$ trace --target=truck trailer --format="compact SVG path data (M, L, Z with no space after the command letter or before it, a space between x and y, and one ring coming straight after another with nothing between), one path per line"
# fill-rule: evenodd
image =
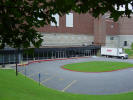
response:
M112 57L117 57L123 59L128 59L128 54L124 53L122 48L113 48L105 47L101 47L101 56Z

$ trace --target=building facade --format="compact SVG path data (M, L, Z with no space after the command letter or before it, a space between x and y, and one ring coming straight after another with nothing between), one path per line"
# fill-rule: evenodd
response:
M55 25L52 23L49 25L43 27L38 30L40 31L43 36L44 41L42 45L45 46L79 46L89 44L89 45L92 44L92 43L94 39L93 40L94 36L93 38L94 29L93 31L94 25L93 26L94 22L94 18L88 14L78 15L80 14L74 13L69 13L69 14L62 17L57 17L57 15L55 16L57 23L57 25Z
M111 47L117 47L130 48L130 47L133 42L133 27L132 29L133 23L133 18L131 17L130 19L125 17L119 19L119 21L115 22L106 15L100 17L96 19L89 14L79 14L72 12L68 14L67 14L62 17L61 18L58 14L52 16L56 18L57 24L51 22L50 25L48 25L38 29L38 30L43 36L44 41L42 44L43 48L45 46L68 46L79 46L94 45L92 44L99 45L103 45Z
M111 32L108 27L106 30L107 30L106 41L106 45L109 46L119 47L126 48L130 48L132 43L133 43L133 26L132 28L133 24L133 18L131 15L131 18L123 17L118 20L118 22L115 22L118 24L114 24L114 22L111 24L108 23L107 26L114 29L112 34Z

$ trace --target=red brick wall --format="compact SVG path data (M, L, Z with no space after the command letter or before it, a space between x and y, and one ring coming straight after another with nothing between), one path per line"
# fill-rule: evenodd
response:
M106 34L109 35L118 35L119 33L119 23L117 22L115 22L111 20L106 20Z
M94 44L97 45L105 45L106 33L106 23L104 18L100 17L94 20Z
M66 33L81 34L93 34L94 32L94 18L89 14L80 14L80 15L76 13L73 13L73 27L66 27L66 16L60 17L59 20L59 27L52 26L48 25L38 29L39 32L43 32L54 33Z
M120 31L120 35L133 35L133 16L130 17L132 18L123 17L119 19L119 25Z
M60 17L59 22L59 27L52 26L48 25L38 29L38 31L42 32L51 33L61 33L59 34L63 33L82 34L94 35L94 42L95 44L99 44L104 45L105 43L106 35L133 35L133 16L131 19L127 18L120 18L118 22L113 22L113 20L109 19L97 19L93 18L90 14L81 14L73 13L73 27L66 27L66 16ZM113 24L113 28L112 26Z

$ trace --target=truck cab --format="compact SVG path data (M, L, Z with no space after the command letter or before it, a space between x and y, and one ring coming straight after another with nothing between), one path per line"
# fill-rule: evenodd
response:
M123 59L128 59L128 54L124 53L119 53L118 56L119 57Z

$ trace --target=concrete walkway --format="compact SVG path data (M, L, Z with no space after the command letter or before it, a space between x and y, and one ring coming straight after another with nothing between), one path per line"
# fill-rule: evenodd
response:
M0 69L12 69L13 66L15 66L15 64L5 64L4 67L1 65L0 64Z

